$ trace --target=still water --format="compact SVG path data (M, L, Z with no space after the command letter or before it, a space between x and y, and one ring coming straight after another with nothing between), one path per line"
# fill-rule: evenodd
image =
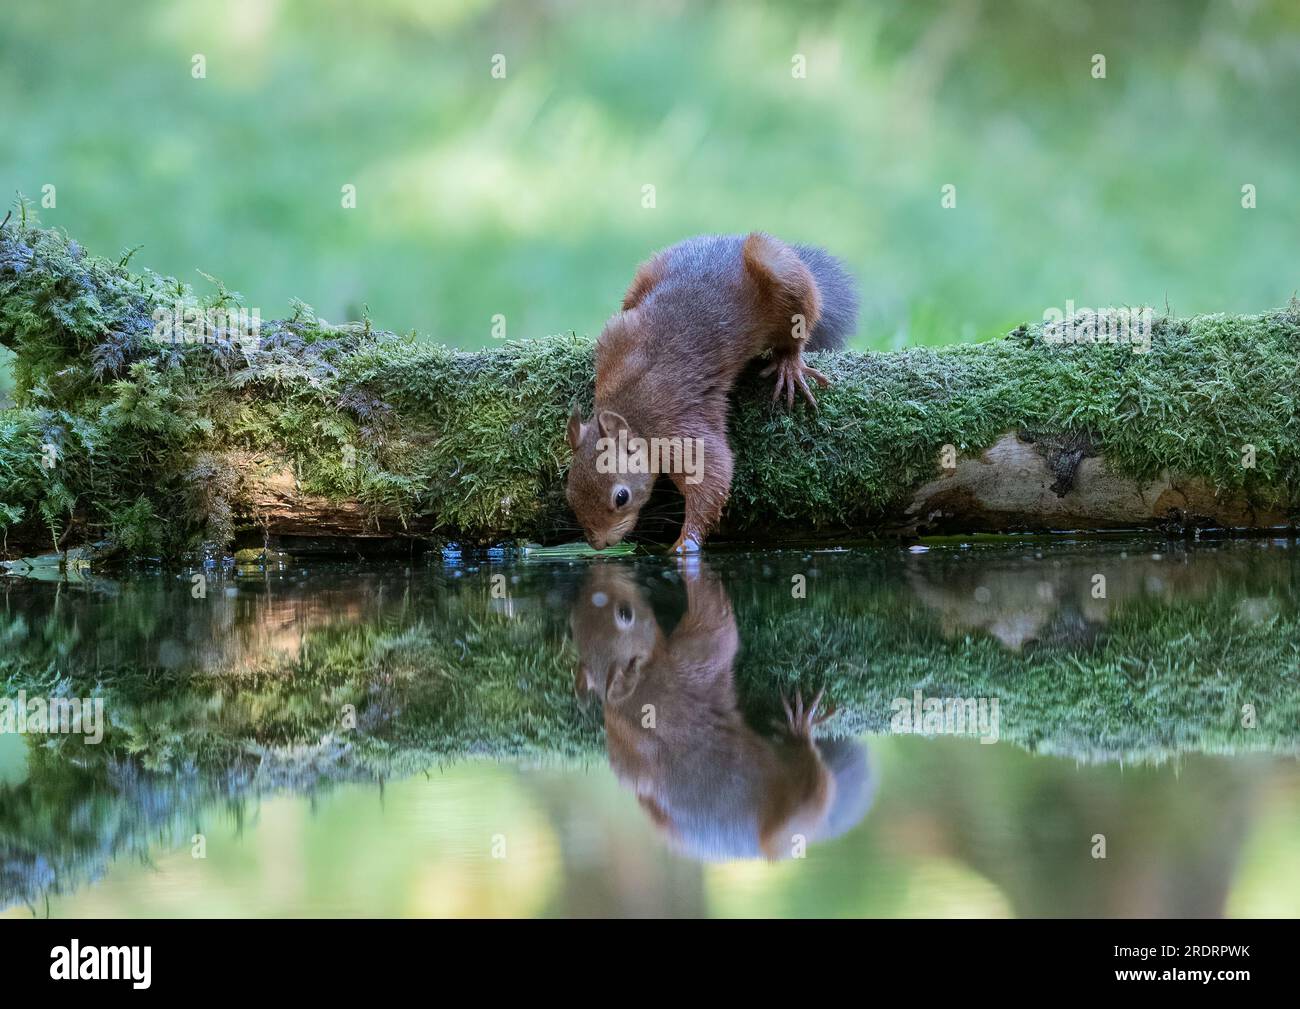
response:
M294 565L97 579L0 578L0 909L7 917L472 915L1293 916L1300 912L1300 559L1295 541L1020 540L935 541L924 547L708 553L702 560L539 554L360 566ZM80 720L58 724L75 698Z

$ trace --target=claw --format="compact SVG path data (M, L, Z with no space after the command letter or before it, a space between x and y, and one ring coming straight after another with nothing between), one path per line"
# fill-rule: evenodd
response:
M787 696L783 693L780 698L786 715L786 724L784 728L795 738L810 738L814 727L823 723L833 716L837 710L834 705L828 705L826 710L819 712L825 692L825 687L820 688L809 705L805 706L801 690L798 686L795 691L793 706Z
M693 533L688 535L684 529L668 552L671 554L685 555L698 553L701 549L701 544Z
M760 372L760 377L766 377L775 373L777 377L772 397L773 404L784 397L788 409L793 409L797 389L816 412L818 404L804 375L811 376L821 387L826 388L831 384L829 378L821 372L804 364L801 353L797 352L790 354L782 354Z
M797 373L795 377L799 388L810 404L816 409L816 401L802 373Z
M808 710L808 717L813 724L818 724L822 720L824 720L824 716L820 719L816 716L823 697L825 689L824 685L816 694Z

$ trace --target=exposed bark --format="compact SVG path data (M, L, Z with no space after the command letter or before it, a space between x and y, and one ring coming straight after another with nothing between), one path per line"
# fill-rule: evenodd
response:
M1241 494L1219 494L1202 478L1175 479L1165 472L1153 480L1128 479L1111 471L1104 458L1094 456L1075 459L1064 478L1054 456L1039 444L1009 432L977 457L958 461L957 465L916 489L903 514L897 517L899 531L913 533L947 530L985 531L1167 528L1210 527L1241 530L1261 530L1288 526L1290 521L1284 509L1256 507Z

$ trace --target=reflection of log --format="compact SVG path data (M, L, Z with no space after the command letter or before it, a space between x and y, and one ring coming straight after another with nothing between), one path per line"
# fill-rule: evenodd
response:
M1138 599L1168 605L1176 601L1193 602L1204 599L1230 579L1241 586L1240 620L1253 627L1275 615L1277 603L1249 594L1245 586L1247 569L1260 563L1259 558L1220 552L1211 563L1193 564L1160 554L1112 550L1054 557L1051 563L1027 561L1018 555L966 564L936 564L933 554L909 558L906 567L907 583L917 599L937 614L943 634L949 639L969 636L973 630L987 633L1010 651L1020 652L1030 645L1085 649L1107 627L1121 600L1127 605Z
M102 744L87 745L72 737L54 749L27 735L29 783L0 787L0 906L90 877L116 852L142 850L174 821L187 841L203 806L284 789L311 795L333 780L390 780L457 759L523 755L531 765L604 761L603 717L574 694L581 647L572 617L592 596L583 590L586 566L545 564L460 567L451 579L417 566L385 565L335 576L217 575L205 600L193 599L186 578L95 580L86 590L16 578L0 581L0 680L35 697L56 677L72 696L102 696L110 716ZM1236 542L1210 552L1176 545L1160 557L1056 545L1017 565L1002 551L938 549L901 559L896 550L731 554L725 564L741 640L735 685L750 726L765 732L796 684L808 694L824 685L837 711L818 732L836 736L893 732L898 698L997 698L1001 740L1029 750L1070 756L1006 777L1005 763L970 758L973 739L912 756L944 761L945 772L917 774L918 791L887 790L881 815L891 823L904 804L942 817L1001 802L1030 826L1008 832L1034 850L1035 795L1081 796L1074 762L1158 763L1199 754L1300 753L1300 619L1294 551ZM616 561L595 567L638 574L653 608L637 625L678 619L686 590L659 575L691 568ZM1191 789L1232 823L1256 765L1215 762L1232 797ZM809 574L807 598L791 599L790 574ZM1108 889L1086 899L1113 912L1118 890ZM494 577L511 573L509 599L494 596ZM1093 573L1107 574L1107 599L1092 597ZM1229 851L1233 830L1206 834ZM1117 833L1139 820L1111 813ZM341 711L356 713L355 730L341 728ZM1126 775L1129 788L1156 778ZM1083 801L1081 818L1099 815Z
M182 553L204 540L227 544L240 528L275 535L358 538L443 536L473 542L574 539L576 532L564 501L564 420L572 401L591 402L591 343L561 336L463 354L369 330L369 325L329 326L302 309L294 320L263 325L255 349L225 342L165 345L154 340L154 312L174 308L176 286L91 256L61 235L11 223L0 232L0 343L15 352L16 407L0 412L0 517L12 550L110 537L132 553ZM1155 319L1146 351L1130 343L1060 343L1036 325L984 344L870 355L823 355L817 363L833 380L816 414L801 405L791 414L770 404L768 383L747 375L736 392L732 438L738 459L732 498L719 537L776 539L870 533L1169 526L1274 527L1293 520L1300 505L1300 303L1266 316ZM55 445L57 461L42 466L44 445Z

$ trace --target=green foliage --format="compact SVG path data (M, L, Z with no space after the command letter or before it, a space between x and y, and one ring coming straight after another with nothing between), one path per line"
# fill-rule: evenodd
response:
M142 496L129 505L117 509L109 513L109 528L112 541L131 554L137 556L150 556L156 553L160 541L158 517L151 502Z
M865 297L857 349L946 344L997 333L1053 304L1170 303L1178 313L1247 312L1282 302L1300 283L1293 265L1300 139L1291 110L1300 87L1300 17L1292 0L1164 4L1036 0L957 5L906 0L671 4L656 0L535 6L524 0L371 0L365 4L258 3L228 11L197 2L170 4L165 18L146 0L46 0L8 12L0 38L0 106L11 142L0 145L0 180L38 196L44 182L59 182L59 202L45 217L107 253L145 241L134 259L201 284L196 267L228 280L269 318L290 314L289 294L306 298L329 320L356 318L367 301L378 319L466 349L492 345L490 317L504 315L512 338L598 331L642 258L687 234L767 229L792 240L822 243L851 263ZM209 76L192 81L179 40L203 39ZM340 184L358 185L357 210L340 209ZM1242 183L1258 186L1259 210L1240 207ZM1110 76L1094 80L1089 57L1103 50ZM507 54L508 78L492 79L488 58ZM957 209L940 209L943 184L957 186ZM653 212L640 205L644 182L659 189ZM794 53L807 57L807 78L791 76ZM88 88L85 68L102 67Z
M37 502L43 474L39 463L38 434L38 418L34 412L15 409L0 411L0 523L6 538L10 529L29 517Z

